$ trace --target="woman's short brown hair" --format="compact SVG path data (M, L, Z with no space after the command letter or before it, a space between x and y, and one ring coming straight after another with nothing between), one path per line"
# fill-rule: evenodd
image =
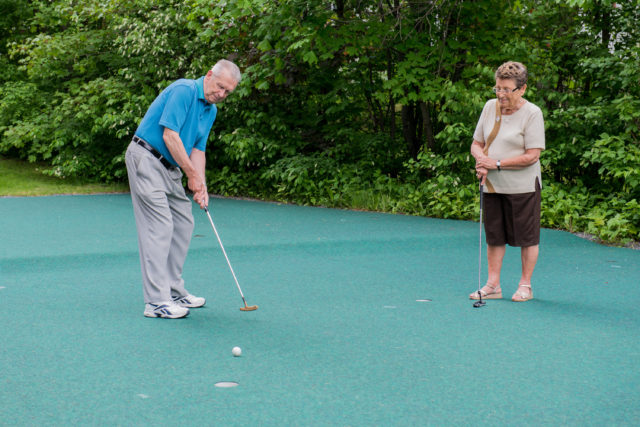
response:
M528 79L528 75L527 68L523 64L518 62L508 61L500 66L495 73L495 79L509 79L514 80L517 88L521 88L527 83Z

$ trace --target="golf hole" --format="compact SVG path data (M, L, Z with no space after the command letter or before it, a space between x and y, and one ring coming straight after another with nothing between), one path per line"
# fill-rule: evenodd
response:
M229 381L225 381L221 382L215 383L215 386L221 388L230 388L235 387L239 385L237 382Z

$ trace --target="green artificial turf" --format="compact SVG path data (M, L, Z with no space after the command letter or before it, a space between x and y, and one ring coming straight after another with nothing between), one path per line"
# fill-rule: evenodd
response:
M210 210L249 304L260 305L256 312L241 312L242 301L205 214L194 206L195 231L184 274L189 291L208 298L207 305L181 321L144 318L134 220L129 195L0 198L3 231L0 246L0 425L263 425L267 426L564 425L635 425L639 416L640 371L639 251L601 246L561 231L542 230L540 259L534 276L534 300L522 304L508 301L519 279L519 250L508 248L501 278L506 299L488 301L486 307L475 310L467 295L477 287L478 223L219 199L212 199ZM225 389L214 387L218 381L237 381L238 387ZM230 353L238 345L244 352L238 359Z

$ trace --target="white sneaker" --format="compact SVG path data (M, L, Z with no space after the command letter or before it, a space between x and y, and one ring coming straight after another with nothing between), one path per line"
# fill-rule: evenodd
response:
M177 296L173 297L173 302L178 305L182 307L192 308L196 308L204 306L206 302L205 298L199 297L189 294L185 296Z
M189 309L181 306L172 301L165 301L167 302L153 303L147 303L145 306L144 316L149 317L156 317L173 319L186 317L189 313Z

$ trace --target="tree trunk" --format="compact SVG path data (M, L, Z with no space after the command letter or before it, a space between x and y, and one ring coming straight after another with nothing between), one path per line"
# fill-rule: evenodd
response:
M390 92L389 97L389 104L388 108L389 120L389 125L391 141L395 141L396 135L396 124L395 101L394 96ZM390 47L387 50L387 73L388 79L392 79L393 75L393 59Z
M422 116L423 134L426 138L426 145L430 151L435 151L435 141L432 122L431 117L431 103L428 104L424 102L420 102L420 108Z
M609 50L609 45L611 38L611 12L603 7L602 14L601 24L602 38L602 44L605 49Z
M409 152L412 158L416 160L421 146L422 128L421 121L422 123L422 117L418 107L414 104L402 106L402 122L403 136Z
M337 15L340 19L344 19L344 0L336 0L336 8L335 10Z

